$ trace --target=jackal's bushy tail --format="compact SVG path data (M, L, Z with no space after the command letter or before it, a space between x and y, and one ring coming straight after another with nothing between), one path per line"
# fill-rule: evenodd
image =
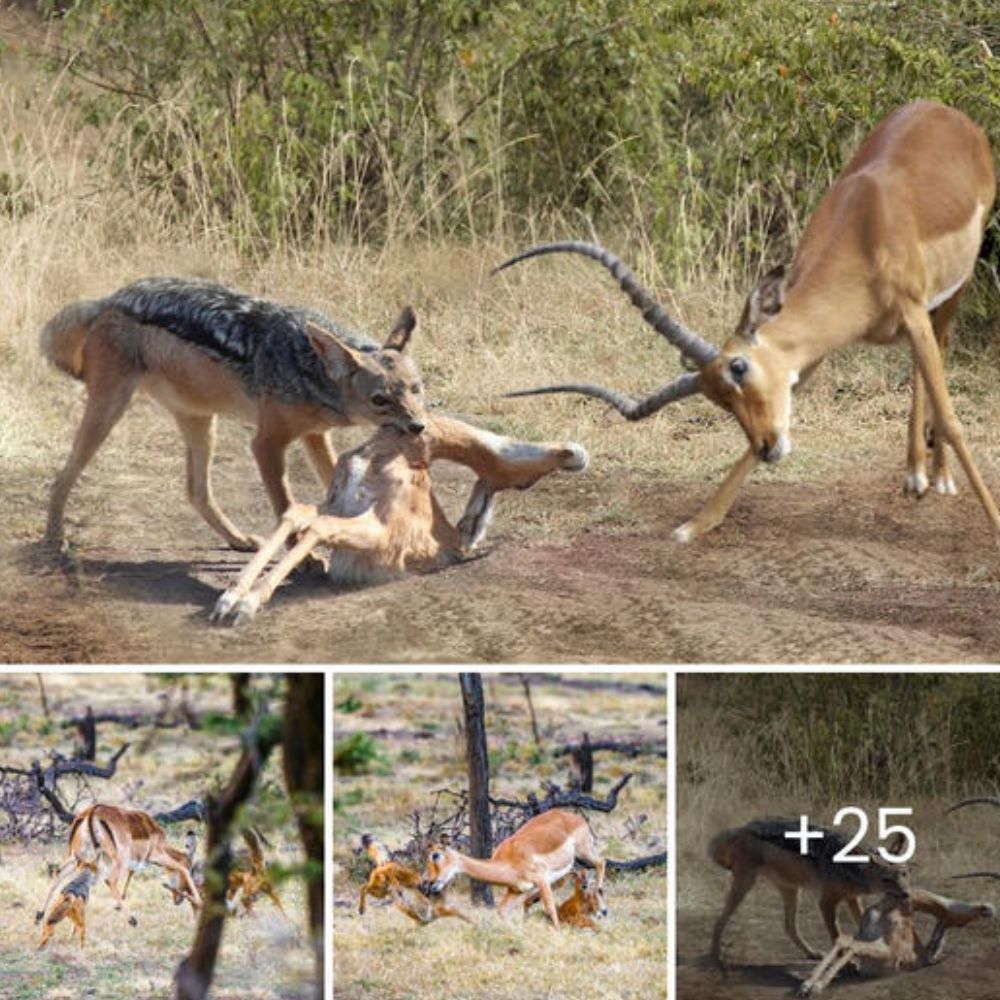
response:
M41 352L54 366L75 378L82 378L83 350L89 326L104 306L103 300L85 300L68 305L48 321L41 331L39 344Z

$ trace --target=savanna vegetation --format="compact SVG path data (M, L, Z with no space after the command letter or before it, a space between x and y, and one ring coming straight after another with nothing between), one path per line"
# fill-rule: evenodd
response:
M692 515L737 456L743 440L732 419L700 398L685 401L636 428L581 399L503 400L503 392L543 382L595 380L637 394L668 381L680 366L604 275L586 261L545 261L489 278L503 256L533 239L596 237L620 253L683 320L717 342L732 329L750 282L793 248L809 212L860 138L887 110L912 97L936 97L965 109L1000 142L1000 16L987 0L917 4L749 0L489 4L380 0L370 3L82 0L0 11L0 312L0 458L8 551L0 551L1 628L15 659L350 659L697 660L996 660L997 565L971 494L917 504L899 495L912 370L905 352L857 349L830 360L796 399L794 455L755 474L721 531L697 544L698 566L671 541L671 529ZM420 319L414 345L431 405L519 437L578 440L591 452L590 471L503 500L494 534L510 561L484 560L456 585L453 573L337 599L346 612L316 625L329 603L314 590L289 628L263 621L241 636L207 631L204 612L242 564L225 554L182 501L185 462L173 428L156 409L137 403L90 466L70 502L67 536L78 553L72 585L43 573L30 544L41 536L47 492L80 416L79 394L39 358L36 333L59 308L150 274L200 275L265 296L314 307L377 337L409 301ZM950 390L987 483L999 483L994 277L984 265L960 314L949 366ZM223 422L216 465L216 495L242 529L264 534L272 522L241 429ZM756 608L750 635L714 628L729 601ZM386 600L427 626L403 643L383 621ZM486 626L435 613L477 593ZM534 546L536 587L511 579ZM312 476L294 463L298 497L318 498ZM460 510L466 488L443 483L442 496ZM366 432L336 433L341 451ZM573 620L558 638L544 622Z
M282 733L282 708L290 694L282 675L260 676L243 684L238 705L230 678L218 675L68 674L8 674L0 678L0 905L5 930L0 946L4 997L13 1000L93 994L108 998L186 998L310 1000L323 994L308 914L313 887L318 887L322 921L323 869L304 851L300 825L314 822L317 808L322 845L322 800L295 786L295 739L265 755ZM87 944L81 949L68 919L59 924L45 951L36 951L42 931L34 916L47 898L54 866L64 861L70 818L95 801L160 816L169 846L183 851L187 830L198 834L196 859L204 865L206 906L200 920L186 902L176 905L163 885L167 875L157 866L133 875L122 912L102 881L93 887L86 909ZM256 901L251 916L225 918L222 938L224 908L212 896L224 887L211 868L244 846L239 830L254 826L266 840L267 873L283 903L284 916L263 896ZM174 983L182 959L187 973L183 989ZM299 729L308 732L308 717L299 711Z
M662 863L637 871L609 871L604 885L608 915L598 929L553 928L538 906L521 922L515 912L506 924L493 909L472 904L468 879L459 876L447 897L471 917L472 925L447 917L421 927L390 904L368 899L365 914L358 915L359 892L372 866L359 847L366 832L394 852L395 858L423 872L427 845L447 832L453 845L468 853L469 825L467 751L462 697L456 675L385 675L337 673L334 679L334 996L343 1000L447 996L462 1000L496 1000L524 996L646 998L666 996L667 874ZM527 818L504 803L545 797L550 781L568 793L581 781L562 748L588 735L595 748L592 798L604 800L629 772L612 811L582 810L605 857L625 861L664 853L667 839L666 693L664 676L626 674L528 675L528 691L518 674L482 675L494 846ZM604 741L629 742L645 750L633 757L596 748ZM560 901L571 893L566 883L554 891Z

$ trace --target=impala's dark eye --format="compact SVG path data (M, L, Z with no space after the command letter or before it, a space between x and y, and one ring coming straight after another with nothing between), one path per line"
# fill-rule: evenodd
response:
M435 852L431 854L431 859L436 862L439 862L443 856L439 852Z
M388 406L390 401L387 396L381 393L375 393L370 396L370 401L373 406L380 408Z
M741 357L736 357L731 360L729 364L729 371L734 381L738 384L742 382L748 372L749 366L747 360Z

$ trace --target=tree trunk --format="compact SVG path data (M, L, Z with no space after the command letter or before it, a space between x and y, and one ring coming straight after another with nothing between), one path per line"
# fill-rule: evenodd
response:
M232 859L229 843L232 825L239 807L249 799L271 751L280 739L277 727L269 726L265 731L252 734L226 786L219 797L208 795L205 801L208 826L203 904L191 953L180 964L175 972L176 1000L205 1000L213 977L226 916L225 896Z
M490 813L488 757L484 713L484 702L481 674L461 673L459 677L463 699L469 781L469 803L471 854L475 857L485 859L491 858L493 848ZM472 902L480 901L489 906L493 904L492 895L489 885L472 880Z
M309 919L316 964L315 999L322 1000L324 993L324 763L324 676L320 673L288 674L288 689L283 746L284 769L286 784L298 822L300 834L307 858L307 894Z

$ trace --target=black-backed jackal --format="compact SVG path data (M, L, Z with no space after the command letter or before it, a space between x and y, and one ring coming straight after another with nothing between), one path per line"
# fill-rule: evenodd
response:
M72 934L79 932L80 948L84 948L86 933L86 908L91 890L98 878L98 867L96 862L85 862L73 876L50 901L42 915L43 930L38 950L44 949L59 922L68 916L74 926Z
M576 443L536 444L505 438L449 417L428 415L426 429L420 434L405 434L391 426L382 427L368 442L340 457L326 502L320 507L295 504L285 512L277 529L251 559L236 583L220 596L210 617L219 623L232 619L237 625L250 619L271 597L279 584L318 547L330 548L329 573L334 580L356 584L382 582L412 572L430 572L463 560L481 540L491 520L496 492L506 489L525 489L544 476L558 470L578 472L587 466L587 453ZM433 493L430 466L436 460L452 461L470 467L478 477L462 518L452 526ZM260 583L256 582L293 534L299 539Z
M150 865L158 865L174 878L178 889L191 904L193 910L198 911L202 904L200 893L191 876L191 864L186 853L169 845L163 829L147 812L96 802L78 813L70 827L66 858L56 874L41 913L46 912L63 879L71 870L97 863L101 856L106 857L109 867L102 875L116 901L116 908L122 908L133 873Z
M54 365L87 385L86 407L69 456L52 487L45 538L53 546L63 543L65 505L75 482L141 388L173 414L186 445L188 498L207 523L235 549L250 551L257 541L237 528L220 509L213 496L210 475L216 414L231 414L257 427L251 447L275 514L280 516L292 502L285 472L285 449L301 437L324 489L331 481L336 458L325 432L331 427L358 424L390 425L409 435L423 430L424 408L419 371L404 351L417 321L407 307L381 347L346 331L320 313L251 297L210 282L173 278L149 278L126 286L104 299L78 302L65 308L48 322L41 333L41 351Z
M784 818L764 818L719 833L710 842L708 852L712 860L732 873L732 882L721 914L714 927L710 954L713 961L721 963L722 936L729 920L759 877L774 883L783 899L786 933L807 957L818 959L822 955L804 940L799 930L797 921L799 897L803 888L819 892L819 908L832 942L840 935L836 909L845 902L859 923L863 912L859 899L866 895L908 890L908 874L905 866L890 864L862 844L853 849L868 855L868 863L836 863L832 858L848 845L848 839L838 831L820 827L824 838L808 840L808 855L800 855L798 839L787 839L784 834L799 831L800 821Z

